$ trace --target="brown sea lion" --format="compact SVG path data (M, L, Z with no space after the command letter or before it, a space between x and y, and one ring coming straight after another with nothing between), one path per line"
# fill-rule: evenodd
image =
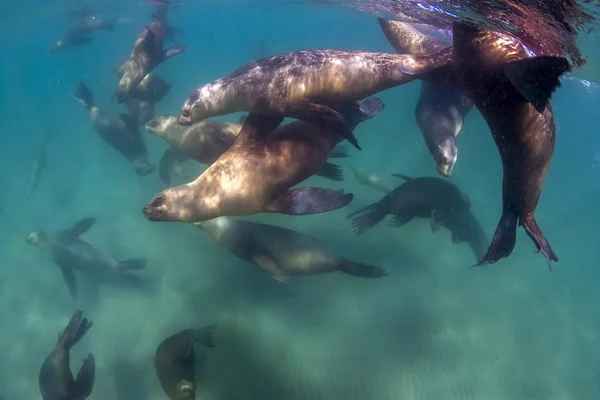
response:
M331 151L343 138L341 132L319 125L306 129L302 120L280 127L275 134L271 135L283 118L277 119L259 114L250 114L234 144L194 182L164 190L155 196L144 209L144 216L151 221L199 222L220 216L248 215L265 212L298 215L314 214L333 210L347 205L353 198L353 194L344 194L340 191L317 188L290 188L310 177L322 167ZM378 98L370 98L361 102L346 105L339 110L353 129L359 122L370 118L383 109L383 104Z
M336 108L360 100L384 90L407 83L413 79L408 74L398 73L398 65L404 70L411 71L411 75L424 73L450 61L450 52L445 50L433 55L406 55L340 50L305 50L286 53L253 61L227 76L194 90L184 104L178 121L183 125L189 125L213 117L239 111L268 115L277 120L285 116L321 125L341 132L355 147L360 148L351 130Z
M76 378L74 379L70 369L70 360L69 351L85 334L92 326L92 322L83 317L83 311L78 310L72 317L69 323L61 335L59 335L57 343L52 351L44 361L39 372L39 386L43 400L84 400L90 396L93 388L95 376L95 360L91 353L85 358Z
M559 77L572 68L564 57L544 56L530 56L530 51L518 38L501 33L479 29L472 25L464 23L453 23L453 62L422 78L457 84L472 99L486 121L499 150L503 166L503 208L502 215L488 251L484 257L477 265L484 265L495 262L510 255L515 245L517 224L521 225L547 260L549 269L552 261L559 260L536 222L534 215L553 153L555 142L555 126L550 101L553 92L560 83Z
M379 278L387 275L386 271L382 268L354 262L336 255L321 243L309 236L296 231L277 226L236 219L228 217L218 217L217 218L194 224L205 231L216 241L237 257L250 262L272 275L274 279L287 283L291 276L306 276L334 272L338 271L350 275L365 278Z
M125 157L131 164L137 174L143 176L150 174L157 168L148 162L148 154L146 146L140 135L138 124L127 115L121 114L117 117L101 109L94 104L93 97L91 92L85 83L81 82L72 95L78 102L89 111L94 129L104 141Z
M155 70L145 76L139 84L130 91L130 97L138 99L145 102L156 103L163 99L169 91L172 85L164 80ZM113 72L121 79L127 70L127 61L124 61L119 67L114 69Z
M205 348L214 347L214 331L217 324L214 323L203 328L197 329L188 329L177 333L163 340L158 347L156 351L154 361L156 372L163 390L171 400L194 400L196 396L195 370L198 359L204 362ZM202 345L203 350L198 358L195 344Z
M115 91L115 95L118 104L121 104L130 96L132 92L144 78L148 74L161 63L176 55L185 51L187 47L183 46L178 46L163 50L163 43L165 38L169 31L166 20L163 16L154 14L152 23L144 28L136 41L132 52L129 59L124 67L125 71Z
M134 259L121 261L106 253L96 248L78 237L84 233L96 222L95 218L86 218L79 221L70 228L54 233L48 233L42 230L32 232L26 238L27 243L35 246L48 253L60 269L72 297L77 297L77 290L74 270L78 270L93 276L97 279L103 281L124 281L136 285L141 285L141 277L131 274L131 271L143 270L146 266L146 259Z
M438 171L445 176L450 176L457 159L458 153L456 137L461 131L464 119L473 106L473 102L455 86L443 83L427 81L421 81L420 95L415 112L416 120L426 144L436 163ZM386 37L394 49L400 54L426 54L441 50L449 46L441 41L427 36L416 29L410 24L397 21L391 21L378 18L379 23Z
M98 30L113 31L117 19L104 19L98 16L86 16L80 18L77 24L68 30L64 37L60 40L56 41L50 48L51 53L61 50L69 49L69 48L86 45L93 41L93 37L90 36L94 30Z

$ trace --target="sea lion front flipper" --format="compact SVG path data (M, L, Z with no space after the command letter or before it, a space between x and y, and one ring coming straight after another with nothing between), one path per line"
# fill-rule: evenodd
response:
M550 271L552 270L551 265L552 261L558 262L558 258L536 222L532 213L523 219L521 223L529 237L533 240L537 248L537 252L541 252L546 258L548 263L548 267Z
M62 231L60 235L64 238L76 238L80 236L89 230L93 226L97 219L93 217L89 217L81 220L77 222L69 228Z
M346 158L350 157L347 150L346 146L342 145L336 145L333 150L328 156L328 158Z
M133 270L142 270L146 268L147 264L147 263L146 259L129 259L131 260L120 261L119 270L119 272L123 272Z
M384 219L387 214L387 210L386 207L382 206L381 202L377 202L354 212L346 216L347 219L351 219L352 227L355 235L359 235L369 230Z
M303 101L299 102L295 102L287 106L287 116L326 127L335 131L339 131L346 139L358 149L362 150L348 123L342 116L340 113L328 106L315 103L308 101Z
M480 262L472 267L482 266L496 262L501 259L509 256L514 248L516 241L516 230L518 219L517 213L510 211L503 211L501 218L499 222L488 251Z
M202 344L208 347L214 347L214 343L215 329L217 324L216 322L202 328L193 330L194 341Z
M382 268L371 265L366 264L358 263L345 259L341 259L338 265L339 271L352 276L375 279L376 278L380 278L388 275L386 270Z
M77 294L76 283L73 269L59 262L57 262L62 274L64 280L72 297L73 298L77 298Z
M336 164L329 162L325 162L321 167L314 175L322 177L328 179L336 181L343 181L343 173L340 167Z
M335 190L312 187L308 187L289 190L269 203L265 208L265 212L271 212L292 215L303 215L316 214L331 211L345 206L351 202L354 196L353 194L344 194L344 190Z
M433 209L431 213L430 219L430 223L432 231L434 234L438 232L440 228L443 224L444 219L443 214L440 210L434 209Z
M410 181L414 179L405 175L396 173L392 173L391 175L398 178L402 179L406 181Z
M91 352L84 360L80 369L75 379L75 383L72 392L69 394L75 399L86 399L91 395L94 383L95 377L95 360Z
M255 254L251 256L252 263L253 262L262 269L268 272L272 277L280 282L285 283L289 283L290 279L289 275L283 271L278 267L277 262L273 258L268 255L264 254Z
M509 62L504 65L504 72L506 76L521 95L541 114L545 109L555 89L561 85L559 78L562 74L571 70L568 60L562 57L548 56L538 56Z
M162 60L163 62L173 57L186 51L187 50L187 46L177 46L162 51Z

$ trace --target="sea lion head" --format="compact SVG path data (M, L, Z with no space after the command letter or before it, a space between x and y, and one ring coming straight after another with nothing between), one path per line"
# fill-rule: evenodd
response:
M186 100L182 108L179 118L179 125L188 126L205 119L214 110L222 109L226 104L221 105L220 103L227 103L227 96L223 94L224 88L219 85L219 86L212 89L205 85L198 89L194 90Z
M173 399L180 400L193 400L196 398L195 383L184 380L180 380L177 385L177 390L176 397Z
M39 230L41 231L35 231L30 233L25 239L25 241L29 244L39 246L44 244L47 240L47 236L46 232Z
M438 142L433 152L438 171L443 175L447 177L451 175L453 168L457 160L457 155L458 151L456 146L456 142L454 137L446 137Z
M178 120L176 116L159 116L155 117L146 123L145 128L149 132L154 134L167 131L174 127L178 127Z
M189 186L191 184L187 184L169 188L155 195L151 201L144 207L143 211L144 217L150 221L197 222L196 215L197 206L196 203L200 203L199 195L192 190Z

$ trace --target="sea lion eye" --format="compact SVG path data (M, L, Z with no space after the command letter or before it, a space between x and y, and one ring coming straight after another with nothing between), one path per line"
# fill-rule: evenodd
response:
M182 114L183 117L187 117L186 118L190 116L190 113L188 109L183 109L181 114Z

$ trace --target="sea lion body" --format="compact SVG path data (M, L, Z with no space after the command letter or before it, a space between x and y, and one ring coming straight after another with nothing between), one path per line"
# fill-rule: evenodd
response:
M442 225L451 232L452 242L456 244L463 243L468 243L472 250L477 263L484 257L490 245L490 243L478 219L471 209L464 212L450 214L448 218L444 221Z
M133 97L126 99L125 103L128 111L128 115L136 122L140 124L144 124L151 120L154 116L154 103L143 101Z
M156 72L151 72L145 76L137 86L131 90L130 95L131 98L135 98L150 103L156 103L163 99L164 97L169 91L172 85L168 83ZM121 79L127 70L127 61L124 61L119 67L114 70L114 73Z
M355 179L361 184L386 193L392 192L393 188L390 183L382 178L382 177L372 173L367 173L363 171L360 171L355 168L351 166L349 167L353 174Z
M53 137L53 133L47 132L44 142L38 150L35 158L32 164L30 176L30 181L29 188L27 194L31 195L37 187L39 181L44 170L45 170L47 158L47 148Z
M195 369L198 356L197 358L195 343L201 344L205 347L214 347L213 341L214 331L216 324L212 324L208 326L200 329L188 329L177 333L167 338L161 342L156 351L154 361L156 372L163 390L171 400L194 400L196 396Z
M249 215L262 212L271 212L297 215L324 212L344 206L352 199L352 195L342 195L343 192L313 188L289 189L314 174L322 167L331 151L342 138L338 132L319 125L312 125L300 120L280 127L277 131L273 132L280 122L251 113L234 144L192 183L167 189L155 196L144 209L145 218L156 221L200 222L220 216ZM352 123L352 130L360 121L370 118L384 107L379 99L367 99L361 105L355 104L344 106L342 111Z
M82 338L92 325L92 322L83 317L82 311L77 311L73 316L64 331L59 337L57 343L42 365L39 372L39 384L40 390L43 400L83 400L89 397L92 391L95 377L95 361L93 355L89 354L84 360L80 370L74 380L70 367L70 361L69 350Z
M100 30L100 29L113 32L116 20L112 19L105 20L105 19L95 16L88 16L81 19L76 25L69 29L63 38L52 45L49 51L53 52L69 48L86 45L92 42L93 38L89 35L95 30Z
M351 275L368 278L378 278L386 275L386 271L381 268L353 262L335 254L320 242L302 233L281 227L226 217L225 216L194 224L205 231L216 241L237 257L254 264L267 272L276 279L286 283L290 276L306 276L339 271Z
M144 269L146 265L145 259L136 259L121 261L106 253L96 248L78 237L88 230L95 222L95 218L86 218L77 223L69 229L54 233L47 233L43 231L34 231L27 236L26 242L36 246L49 253L52 259L60 268L68 288L72 296L76 298L77 292L74 271L78 270L94 276L97 280L104 281L127 280L133 283L139 283L139 277L131 274L131 271Z

